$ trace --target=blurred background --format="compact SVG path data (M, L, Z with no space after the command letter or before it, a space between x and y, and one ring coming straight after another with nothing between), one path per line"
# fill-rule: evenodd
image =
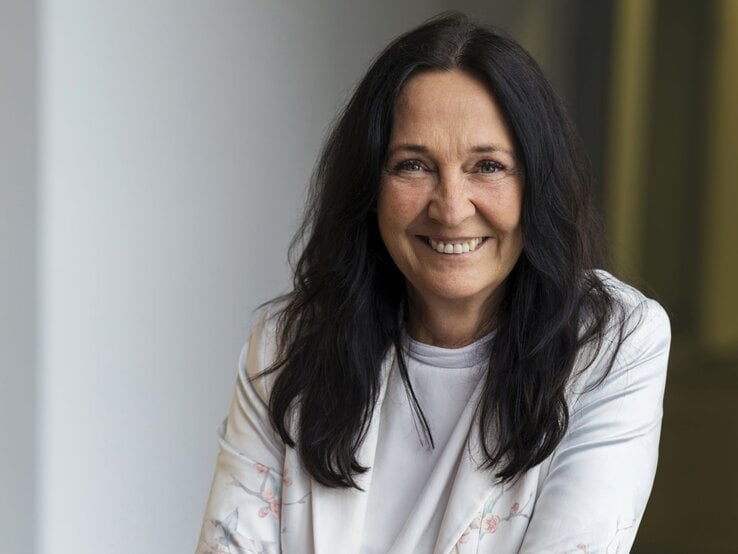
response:
M614 270L663 303L672 317L673 337L659 470L634 551L640 553L738 553L738 213L738 0L445 0L175 1L0 0L0 504L0 543L4 552L44 554L157 552L174 554L194 551L217 450L214 432L228 406L238 355L258 304L288 288L287 245L301 214L305 187L328 125L375 54L393 37L445 9L461 10L509 31L534 54L564 99L581 132L597 174L597 199L606 220Z

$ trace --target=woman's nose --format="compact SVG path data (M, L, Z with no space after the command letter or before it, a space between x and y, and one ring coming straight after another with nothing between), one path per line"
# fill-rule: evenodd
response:
M455 173L452 174L440 174L432 197L428 207L428 214L430 218L448 227L456 227L468 218L474 215L476 209L470 195L470 191L463 175Z

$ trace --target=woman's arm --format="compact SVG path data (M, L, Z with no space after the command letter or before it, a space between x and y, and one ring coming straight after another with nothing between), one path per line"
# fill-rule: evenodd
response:
M267 320L266 313L262 313L240 355L238 376L228 416L218 430L220 448L213 482L205 514L196 554L235 554L278 553L280 549L280 523L281 491L283 479L284 445L273 431L269 421L267 393L264 378L251 381L253 377L265 367L269 336L265 331Z
M650 493L655 473L662 414L662 405L670 340L670 329L667 315L655 301L647 300L639 307L643 309L641 323L622 345L612 370L604 382L592 390L583 393L573 405L569 430L552 456L548 470L542 477L539 496L521 550L526 553L541 552L628 552L632 544Z

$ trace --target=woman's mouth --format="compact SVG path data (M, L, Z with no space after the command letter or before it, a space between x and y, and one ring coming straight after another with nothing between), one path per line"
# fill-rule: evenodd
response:
M444 241L438 240L428 237L424 237L427 243L434 250L439 253L446 254L462 254L472 252L479 248L481 244L486 241L487 237L479 237L463 240L452 240Z

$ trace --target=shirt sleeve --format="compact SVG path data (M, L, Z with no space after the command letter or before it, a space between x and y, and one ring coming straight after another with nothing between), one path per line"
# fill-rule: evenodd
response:
M670 337L669 321L664 309L652 300L644 300L638 325L622 344L610 373L604 381L593 389L586 388L572 405L572 413L568 432L550 459L550 464L539 489L539 496L520 553L546 552L601 553L629 552L651 491L656 469Z
M271 338L264 328L269 325L264 311L254 326L248 342L241 351L238 374L228 415L217 431L220 448L196 554L277 554L280 550L280 515L285 447L278 435L273 430L269 418L266 378L253 378L264 369Z

